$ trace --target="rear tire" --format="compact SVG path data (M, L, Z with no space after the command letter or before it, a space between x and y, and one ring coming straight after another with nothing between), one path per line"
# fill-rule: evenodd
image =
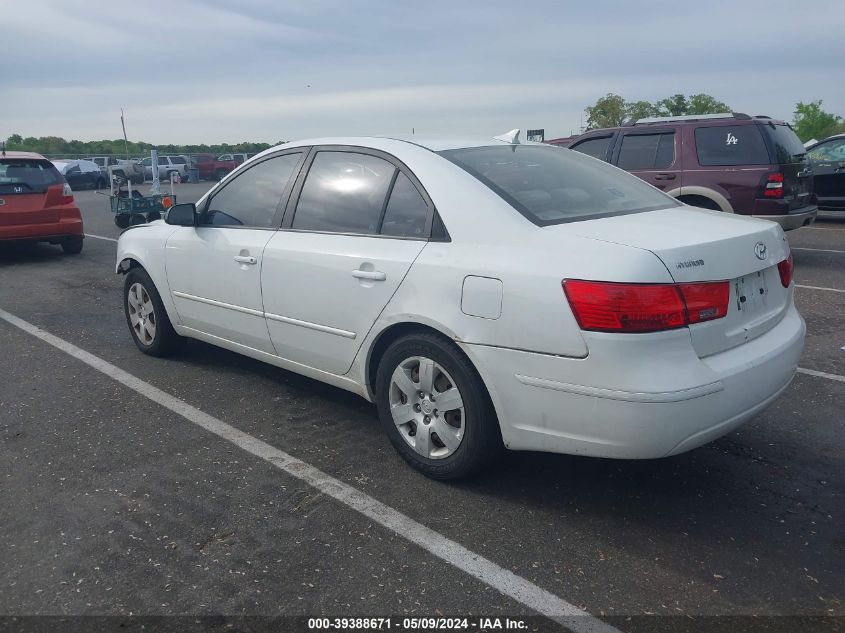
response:
M62 240L61 246L65 254L72 255L81 253L83 246L83 237L70 237Z
M95 188L98 190L102 189L106 187L107 183L105 179L100 178L96 181Z
M476 474L495 460L503 449L500 429L495 412L483 382L468 358L449 340L436 334L418 333L399 338L388 347L379 362L376 379L376 399L380 420L393 446L411 466L431 478L441 480L455 480Z
M215 174L216 180L221 181L229 172L223 169L218 169Z
M143 268L134 267L126 275L124 286L124 310L127 324L134 342L140 351L151 356L162 357L171 355L184 344L185 339L177 334L173 328L154 283Z

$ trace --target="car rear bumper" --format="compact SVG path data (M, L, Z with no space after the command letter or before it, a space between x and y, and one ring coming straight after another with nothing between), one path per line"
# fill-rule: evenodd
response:
M804 226L808 226L814 222L817 216L818 209L815 205L811 207L803 207L787 214L775 215L756 214L751 217L769 220L779 223L784 231L793 230Z
M478 345L463 345L484 379L496 407L505 444L509 448L627 459L657 458L685 452L732 431L768 406L791 383L804 343L805 323L792 305L777 326L757 338L738 347L701 359L694 354L687 329L663 333L659 344L653 335L621 335L640 338L623 341L617 334L597 337L587 358L574 359Z
M58 239L64 237L80 237L84 235L82 219L76 218L67 218L57 222L22 225L0 226L0 240L43 240Z

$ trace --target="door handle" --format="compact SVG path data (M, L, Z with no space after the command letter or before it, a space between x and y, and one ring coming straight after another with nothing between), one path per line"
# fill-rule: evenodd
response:
M672 180L676 179L676 174L668 174L665 173L661 174L657 174L655 177L656 180Z
M369 271L357 269L352 271L352 276L359 279L363 279L375 281L386 281L386 273L379 271Z
M248 256L236 255L233 260L239 263L253 265L257 263L257 258L252 256Z

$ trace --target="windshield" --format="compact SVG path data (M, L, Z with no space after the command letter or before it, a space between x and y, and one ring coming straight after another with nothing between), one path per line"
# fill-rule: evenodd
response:
M0 159L0 193L5 195L12 194L41 193L45 192L49 186L63 183L63 178L52 164L48 160L30 159Z
M468 148L438 152L443 156L468 172L493 190L532 222L540 226L680 206L678 202L637 178L597 160L567 149L532 145L509 145Z

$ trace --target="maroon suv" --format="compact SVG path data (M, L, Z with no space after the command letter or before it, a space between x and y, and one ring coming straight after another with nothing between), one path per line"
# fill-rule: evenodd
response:
M813 172L804 147L788 124L762 116L753 117L740 113L643 119L620 127L592 130L571 140L566 138L568 147L606 161L630 172L689 205L762 218L778 222L786 231L811 224L817 215L817 198L813 191Z

